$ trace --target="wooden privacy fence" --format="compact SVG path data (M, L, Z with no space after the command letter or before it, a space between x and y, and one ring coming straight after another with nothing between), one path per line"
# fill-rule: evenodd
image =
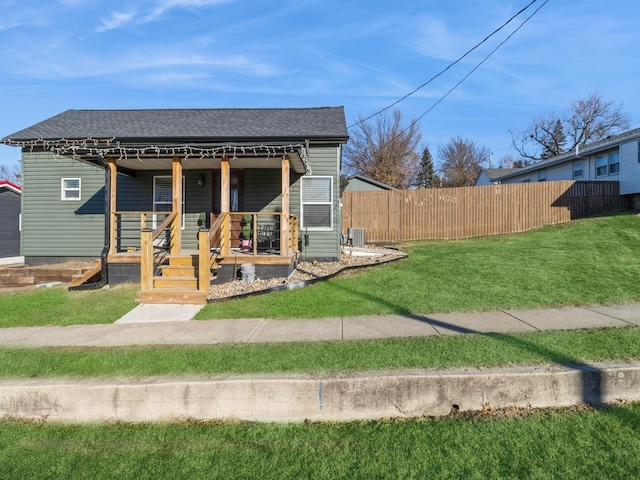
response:
M494 185L479 187L439 188L396 191L348 192L343 193L342 221L344 233L350 228L365 228L366 242L385 242L424 239L450 239L510 233L525 231L542 225L559 223L622 209L624 203L619 193L619 183L604 181L555 181L545 182Z

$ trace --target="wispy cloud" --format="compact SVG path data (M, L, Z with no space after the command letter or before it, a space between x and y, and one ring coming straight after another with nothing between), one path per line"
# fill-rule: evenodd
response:
M183 9L198 8L230 2L234 0L158 0L152 8L150 13L144 17L143 21L148 22L152 21L162 16L169 11L175 9Z
M100 18L101 24L100 26L96 28L96 32L101 33L107 31L116 29L121 27L131 22L135 17L135 13L127 13L113 12L109 18Z

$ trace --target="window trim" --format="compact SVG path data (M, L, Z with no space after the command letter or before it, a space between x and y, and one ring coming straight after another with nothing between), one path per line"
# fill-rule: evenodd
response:
M334 176L311 175L301 177L300 190L300 220L301 228L311 231L333 231L334 227ZM310 179L329 179L329 200L320 202L304 202L304 194L305 182ZM304 209L305 205L325 205L329 206L329 226L319 226L307 227L304 223Z
M538 171L538 182L542 182L547 180L547 170L545 169Z
M62 177L61 180L61 201L81 201L82 197L82 179L79 177ZM64 183L68 181L78 181L78 187L76 188L66 187ZM67 192L77 192L79 196L75 197L69 197Z

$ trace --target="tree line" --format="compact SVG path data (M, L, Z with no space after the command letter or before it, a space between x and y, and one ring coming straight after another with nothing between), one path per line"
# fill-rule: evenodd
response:
M438 169L428 146L421 145L422 136L414 119L405 125L401 111L397 108L389 116L385 113L365 122L361 116L354 129L350 130L350 141L345 145L343 170L347 176L361 175L400 189L469 186L473 185L481 169L490 165L491 153L488 147L480 145L471 140L456 136L443 145L438 146L436 152ZM630 118L624 111L621 104L606 100L596 93L572 103L565 113L557 114L553 112L532 118L530 122L522 128L509 130L514 148L520 158L510 155L503 157L497 165L505 168L524 167L585 146L629 128Z

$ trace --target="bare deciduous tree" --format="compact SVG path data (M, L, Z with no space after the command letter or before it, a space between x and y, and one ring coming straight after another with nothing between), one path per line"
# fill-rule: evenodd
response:
M348 175L359 174L400 189L405 189L415 185L419 167L420 155L415 151L422 137L414 121L404 128L400 110L395 109L391 117L383 114L370 123L362 122L350 134L350 139L344 149L345 158L344 169Z
M477 145L472 141L463 139L459 137L455 137L447 144L438 148L438 156L440 160L443 186L448 187L472 186L481 168L488 163L490 156L490 150L486 147L481 147Z
M630 120L628 115L624 112L621 105L604 99L596 94L591 94L588 98L579 100L570 105L569 112L561 117L555 114L548 114L547 116L535 117L528 126L520 130L510 130L513 146L521 156L533 162L539 161L588 144L603 139L608 135L616 133L629 127Z
M19 185L21 181L21 176L19 163L16 163L13 165L0 164L0 180L6 180Z

